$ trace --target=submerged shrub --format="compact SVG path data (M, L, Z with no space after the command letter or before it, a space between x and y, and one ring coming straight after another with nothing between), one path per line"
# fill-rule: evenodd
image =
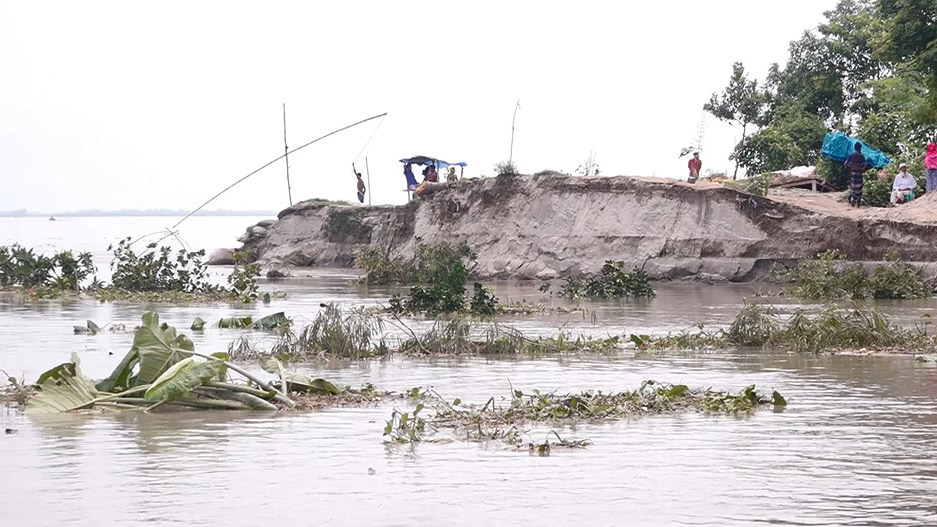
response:
M896 251L889 251L885 257L886 263L877 266L869 279L869 288L872 298L881 299L893 298L898 299L918 299L932 297L932 290L920 277L917 271L912 265L902 261Z
M213 284L209 281L204 250L192 251L180 249L174 256L171 247L165 246L157 248L155 244L148 244L144 253L138 253L132 248L131 237L120 240L117 246L107 247L113 254L111 265L113 271L112 284L97 293L100 299L121 299L137 293L152 294L145 300L160 300L164 294L169 294L165 298L182 301L185 295L246 302L252 302L258 298L258 288L256 280L261 271L259 263L243 263L252 257L249 253L238 252L235 256L237 264L227 279L229 288Z
M21 287L31 289L46 289L52 292L79 291L82 284L96 271L91 254L86 252L76 255L71 251L61 251L49 256L36 253L33 249L27 249L17 244L10 246L0 246L0 287Z
M364 270L366 275L359 280L367 285L380 285L413 283L419 280L415 265L400 259L392 259L386 254L373 246L360 252L356 257L355 263L356 267Z
M607 260L598 274L567 278L559 294L570 299L588 298L593 299L626 298L652 298L657 295L651 286L648 275L642 270L635 267L631 273L624 271L624 261Z
M473 288L473 295L470 301L469 310L473 313L483 315L494 315L498 309L498 300L494 295L491 289L483 287L481 283L475 282Z
M466 283L471 269L476 263L477 255L464 243L450 244L446 243L431 245L420 244L417 248L414 266L417 285L412 286L407 297L394 296L389 302L391 311L398 313L427 313L433 315L458 312L466 310ZM494 313L498 304L497 300L489 291L477 283L469 307L470 312L489 315Z
M770 307L758 304L752 304L744 307L730 326L726 334L730 342L744 346L763 346L772 342L779 334L781 329L777 319L777 311Z
M202 293L213 292L216 287L209 282L207 276L207 265L201 261L206 251L188 251L181 248L174 257L171 248L166 246L157 249L156 244L149 244L146 251L140 254L133 250L130 236L120 241L116 247L110 245L107 250L113 252L111 267L113 269L112 286L119 290L135 292L169 292Z
M878 265L870 276L865 272L860 264L847 262L844 254L834 249L818 254L817 259L800 261L796 267L790 270L776 272L775 277L789 284L784 291L794 297L810 299L907 299L926 298L931 296L931 289L920 277L916 269L911 265L902 261L896 251L890 251L885 257L886 263Z

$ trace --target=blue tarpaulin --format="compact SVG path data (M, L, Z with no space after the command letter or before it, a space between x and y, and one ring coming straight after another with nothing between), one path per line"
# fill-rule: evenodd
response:
M840 162L845 162L849 155L855 151L855 144L858 143L862 145L861 152L866 159L866 162L873 167L880 169L887 165L890 161L887 155L855 138L849 137L843 133L838 131L834 131L826 134L822 147L822 156Z
M468 165L464 162L451 163L426 156L415 156L410 158L401 159L400 162L405 164L426 165L434 165L439 170L447 168L450 166L459 166L464 167Z

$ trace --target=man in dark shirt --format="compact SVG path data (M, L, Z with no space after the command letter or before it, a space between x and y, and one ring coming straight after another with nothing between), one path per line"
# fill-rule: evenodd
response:
M850 183L851 193L849 199L850 206L860 207L862 202L863 184L864 186L863 174L869 166L865 158L861 152L862 144L857 142L855 145L855 151L847 159L844 165L850 174Z

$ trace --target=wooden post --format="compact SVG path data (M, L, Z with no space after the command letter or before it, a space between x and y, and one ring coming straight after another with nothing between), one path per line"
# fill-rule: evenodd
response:
M288 155L289 151L287 143L286 118L285 104L283 102L283 122L285 159L286 165L286 176L288 187L288 191L289 203L291 207L293 204L291 194L291 188L289 172L289 166Z
M368 206L371 206L371 196L373 192L370 183L370 178L368 160L367 155L365 159L366 163L366 170L367 184Z
M517 110L520 108L519 100L518 98L512 119L512 127L511 142L509 158L509 163L513 163L513 150L514 136L516 117Z

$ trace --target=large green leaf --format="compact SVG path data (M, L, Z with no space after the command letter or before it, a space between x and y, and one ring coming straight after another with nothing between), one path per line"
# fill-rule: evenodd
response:
M165 325L160 326L158 314L149 312L142 316L143 325L137 329L133 343L133 347L139 355L140 370L137 381L138 384L147 384L152 383L164 373L169 367L183 359L189 357L194 349L193 343L184 335L177 335L175 328Z
M87 406L94 401L98 394L93 382L82 375L79 365L79 359L76 354L72 354L72 360L47 371L40 376L37 383L39 389L36 395L28 399L25 409L26 414L36 415L66 412Z
M132 376L134 367L139 363L139 355L136 348L132 348L124 357L109 377L97 383L97 390L104 392L111 392L116 393L128 389L134 384Z
M286 369L283 363L278 358L271 354L259 354L258 359L261 368L266 372L278 375L280 377L282 386L281 385L282 391L286 394L288 394L287 375Z
M313 379L303 374L293 374L286 377L286 381L289 385L291 391L311 393L318 393L332 395L337 395L341 393L341 389L332 383L322 378L317 378Z
M185 396L194 389L211 380L217 376L223 365L221 361L196 362L193 357L188 357L176 363L166 370L159 378L155 380L150 388L145 391L144 398L154 400L171 400Z
M253 318L249 316L243 317L232 317L219 319L218 327L224 329L249 329L253 323Z
M266 372L278 375L281 379L282 389L286 394L292 391L311 393L320 393L332 395L338 395L342 390L332 383L322 378L312 378L304 374L288 372L285 364L275 356L271 354L262 354L258 356L258 360L261 367Z
M271 330L280 329L287 329L290 327L291 323L290 319L285 316L284 312L278 312L263 317L259 320L253 323L253 329Z

